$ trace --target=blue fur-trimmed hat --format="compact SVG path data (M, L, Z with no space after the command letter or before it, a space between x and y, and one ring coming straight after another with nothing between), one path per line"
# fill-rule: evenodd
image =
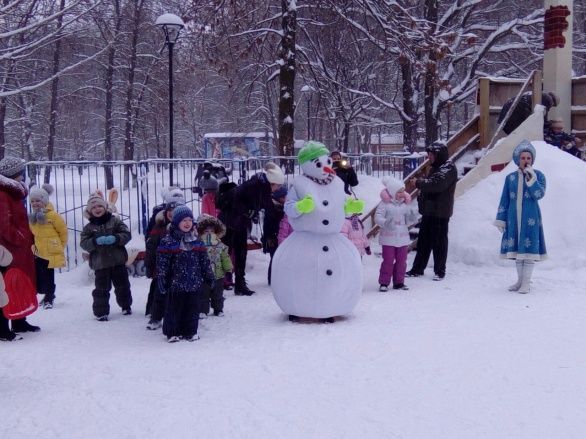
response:
M189 217L193 220L194 217L191 209L188 207L184 205L178 205L173 211L172 224L177 227L182 220L188 217Z
M525 152L529 152L532 156L532 162L535 163L536 155L536 151L534 146L529 141L524 139L516 146L513 152L513 156L512 157L515 164L519 167L520 157L521 153Z

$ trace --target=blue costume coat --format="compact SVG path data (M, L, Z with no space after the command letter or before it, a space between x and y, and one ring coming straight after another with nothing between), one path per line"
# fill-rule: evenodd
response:
M496 219L495 225L505 227L502 239L500 254L502 258L513 259L521 259L539 261L547 258L541 214L538 202L545 195L546 185L546 179L542 172L535 170L536 179L528 184L521 170L517 170L506 177Z

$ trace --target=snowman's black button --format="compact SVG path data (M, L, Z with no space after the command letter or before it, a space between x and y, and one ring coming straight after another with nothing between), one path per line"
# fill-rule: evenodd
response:
M322 250L325 252L329 251L329 247L328 246L324 246L323 245Z
M333 274L332 270L328 269L326 272L327 275L330 276Z
M325 206L326 206L330 203L326 200L325 200L321 203Z
M329 223L329 221L327 220L323 220L322 223L324 225L328 225Z

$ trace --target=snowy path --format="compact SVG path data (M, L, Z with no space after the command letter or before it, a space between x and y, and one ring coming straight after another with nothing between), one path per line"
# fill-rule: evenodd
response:
M2 344L1 438L82 438L194 437L200 434L215 438L376 438L581 438L586 430L585 350L579 348L586 329L586 299L568 271L567 276L536 270L536 291L526 296L504 292L514 271L496 267L488 271L460 264L449 266L447 280L438 283L426 278L408 279L411 291L382 293L376 292L378 258L367 259L365 292L353 316L333 325L289 323L280 312L264 282L265 258L254 252L250 280L259 293L252 297L236 297L228 292L225 317L203 320L200 342L168 345L160 334L145 330L145 318L141 315L148 287L147 279L133 279L134 315L125 318L114 305L110 323L99 323L91 320L91 284L82 284L80 271L58 276L58 299L54 310L40 310L29 320L42 326L43 331L11 344Z

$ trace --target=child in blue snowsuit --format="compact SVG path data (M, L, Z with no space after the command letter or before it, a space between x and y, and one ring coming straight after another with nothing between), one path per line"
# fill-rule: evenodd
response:
M517 282L509 287L509 291L516 291L523 294L530 293L530 283L535 261L545 260L547 255L544 237L542 219L538 201L545 195L546 187L546 180L544 174L532 167L535 160L536 152L532 144L524 139L515 149L513 153L513 160L519 167L515 172L511 173L506 177L498 209L495 225L503 234L501 244L500 254L502 258L515 259L518 276Z
M167 295L167 304L163 326L163 332L170 343L176 342L181 339L192 341L199 339L197 334L198 324L198 302L200 298L201 290L204 285L210 286L214 285L215 277L212 271L206 247L202 241L198 239L194 231L193 212L186 206L179 206L174 209L168 234L161 241L157 251L157 272L160 290L161 294Z

